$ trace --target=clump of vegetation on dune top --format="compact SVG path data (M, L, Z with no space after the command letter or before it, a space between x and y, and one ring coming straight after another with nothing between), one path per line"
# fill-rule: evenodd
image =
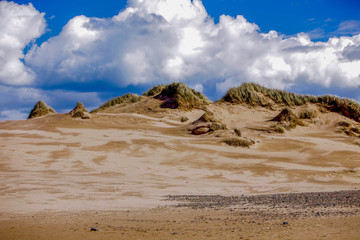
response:
M335 112L354 120L360 123L360 105L358 102L348 99L329 95L321 96L317 96L301 95L275 89L266 88L254 83L243 83L241 86L230 89L220 101L236 104L246 103L252 106L257 106L270 107L273 103L288 106L300 106L309 103L318 104L330 111Z
M84 119L85 118L90 118L90 115L89 115L87 110L84 105L80 102L78 102L74 109L71 111L70 111L69 115L74 118L76 118L80 117Z
M143 93L143 96L145 96L149 97L158 95L166 86L167 85L165 85L161 84L163 85L158 85L153 87L147 91Z
M190 88L185 84L180 82L181 83L174 83L167 85L162 85L156 86L151 89L143 94L145 96L153 96L158 99L164 100L162 107L175 109L176 108L184 110L191 110L195 108L202 108L212 102L208 98L201 93L194 90Z
M253 106L271 106L271 101L277 104L283 104L289 106L302 105L308 102L315 102L315 96L309 96L299 95L281 90L266 88L254 83L243 83L241 86L229 89L225 95L221 100L222 101L233 103L246 103Z
M28 117L28 119L35 118L43 116L50 114L52 114L56 113L54 109L49 106L44 102L42 101L38 101L35 105L31 112L30 113Z
M117 97L113 98L102 105L98 108L91 111L91 113L95 113L103 110L115 105L125 103L135 103L143 99L143 97L136 94L133 94L129 93L122 96Z

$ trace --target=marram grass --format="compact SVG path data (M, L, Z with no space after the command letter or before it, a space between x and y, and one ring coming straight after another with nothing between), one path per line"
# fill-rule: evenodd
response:
M116 97L106 102L98 108L91 111L91 113L95 113L103 110L115 105L125 103L135 103L143 99L143 97L136 94L133 94L129 93L122 96Z
M35 105L31 112L30 113L28 117L28 119L35 118L43 116L50 114L56 113L54 109L49 106L44 102L42 101L38 101Z
M301 95L275 89L266 88L254 83L243 83L241 86L229 89L225 95L220 101L236 104L244 103L253 106L258 106L269 107L275 104L289 106L300 106L309 103L319 104L326 109L333 112L336 112L355 121L360 122L360 105L358 102L345 98L341 98L334 96L327 95L321 96L317 96Z

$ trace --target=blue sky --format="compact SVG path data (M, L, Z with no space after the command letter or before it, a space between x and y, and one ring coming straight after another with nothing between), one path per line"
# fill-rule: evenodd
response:
M360 1L350 0L318 0L308 1L276 0L272 1L218 0L191 1L187 0L147 0L111 1L75 0L71 1L19 0L14 2L0 1L0 19L5 23L0 30L0 48L4 53L0 57L0 89L3 93L0 99L0 120L25 118L37 100L43 99L60 112L68 111L80 100L89 108L94 108L110 98L129 92L141 93L153 85L181 81L203 92L214 100L222 96L228 88L252 81L270 87L279 88L305 94L333 94L360 100ZM9 35L13 41L7 41Z
M260 27L261 31L267 32L271 30L275 30L286 35L292 35L301 32L309 32L316 31L319 35L313 36L313 40L327 40L329 36L339 36L345 34L337 31L341 22L352 20L360 20L360 1L356 0L302 0L298 1L290 0L276 0L272 1L262 0L246 1L248 0L205 0L203 3L209 15L217 22L220 15L226 14L235 17L242 14L248 21L256 23ZM41 12L45 12L49 30L43 37L41 37L39 42L45 41L52 36L59 33L64 25L72 18L79 15L104 18L113 16L126 7L126 0L119 1L109 0L95 1L97 0L74 0L76 1L64 0L55 4L54 1L42 0L19 0L15 3L26 4L30 2ZM347 34L360 33L359 25L358 29L354 29Z

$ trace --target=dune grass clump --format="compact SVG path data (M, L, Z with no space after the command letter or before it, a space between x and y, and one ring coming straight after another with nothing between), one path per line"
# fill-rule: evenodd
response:
M277 125L272 126L272 128L274 131L274 132L282 134L285 133L285 129L282 127L276 124Z
M149 97L158 95L166 86L167 85L165 85L161 84L163 85L158 85L153 87L147 91L143 93L143 96L145 96Z
M316 117L316 115L315 111L307 110L306 111L299 114L299 118L302 119L312 119Z
M346 121L340 121L335 125L339 127L336 132L339 133L344 133L349 136L354 137L360 137L360 128L357 126L351 126L353 125Z
M339 121L337 124L338 126L348 128L352 125L351 124L345 121Z
M224 139L223 142L230 146L239 147L245 147L249 148L250 146L254 144L254 142L250 140L237 138L227 138L229 139Z
M241 131L239 131L241 130L236 128L235 127L234 132L236 135L236 136L241 137L242 135Z
M110 107L118 104L127 103L135 103L143 99L143 97L136 94L133 94L129 93L122 96L116 97L106 102L98 108L91 111L91 113L95 113L103 110Z
M222 101L233 103L246 103L253 106L262 106L264 107L271 106L271 101L277 104L283 104L289 106L299 106L305 104L309 102L316 102L316 98L313 96L308 96L300 95L280 90L274 89L266 88L254 83L243 83L241 86L229 89L228 91L222 99Z
M317 102L321 104L327 109L333 112L337 112L346 117L354 120L358 122L360 122L360 104L356 101L345 98L341 98L334 96L327 95L323 96L317 97Z
M38 101L35 105L31 112L30 113L28 117L28 119L35 118L43 116L50 114L52 114L56 113L54 109L49 106L44 102L42 101Z
M356 101L345 98L341 98L334 96L327 95L321 96L317 96L301 95L275 89L266 88L254 83L243 83L241 86L229 89L225 95L220 101L236 104L246 103L252 106L259 106L268 107L272 105L273 103L288 106L300 106L309 103L318 104L320 107L333 112L336 112L355 121L360 122L360 104Z
M155 87L144 93L145 96L153 96L158 99L164 100L162 107L167 108L171 108L175 109L176 108L184 110L191 110L195 108L202 108L212 102L205 96L201 93L196 91L190 88L185 84L180 82L178 83L174 83L167 85L160 85Z
M227 130L227 126L225 124L217 122L213 123L210 127L211 132L212 131L223 130Z
M181 117L180 121L182 122L186 122L190 119L187 117Z
M355 133L360 134L360 129L358 127L354 127L350 129L351 131Z
M208 110L205 110L205 113L197 120L195 121L200 122L221 122L217 120L212 112Z
M85 113L89 113L88 112L84 105L80 102L78 102L74 109L71 111L70 111L69 115L73 118L85 118L86 116L86 119L89 115Z
M292 112L292 110L286 107L273 119L272 120L272 121L276 121L280 123L288 130L295 128L299 125L300 126L304 126L305 124L300 120L296 114Z

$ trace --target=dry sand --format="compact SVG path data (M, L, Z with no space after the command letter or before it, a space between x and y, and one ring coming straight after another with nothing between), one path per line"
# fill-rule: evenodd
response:
M288 211L281 215L264 217L254 211L250 214L244 214L244 209L233 207L195 209L170 207L174 202L164 201L164 195L212 195L235 196L271 193L326 192L345 190L354 190L360 188L360 147L354 144L354 139L334 132L334 124L341 118L334 114L325 114L306 127L299 127L283 135L266 133L260 129L272 124L266 121L274 115L273 111L261 109L246 109L240 106L226 108L215 106L211 109L220 115L229 128L240 128L244 136L257 142L250 149L230 147L221 142L221 138L212 135L192 136L186 130L186 123L180 123L179 116L186 115L193 121L202 115L201 111L186 113L180 112L163 116L126 113L95 114L90 120L73 119L61 114L31 120L0 123L0 213L0 239L120 239L232 239L317 239L321 238L338 239L360 239L360 214L356 205L347 207L346 214L331 214L324 216L293 216ZM98 227L102 231L90 232L89 227ZM290 223L283 225L284 220Z

